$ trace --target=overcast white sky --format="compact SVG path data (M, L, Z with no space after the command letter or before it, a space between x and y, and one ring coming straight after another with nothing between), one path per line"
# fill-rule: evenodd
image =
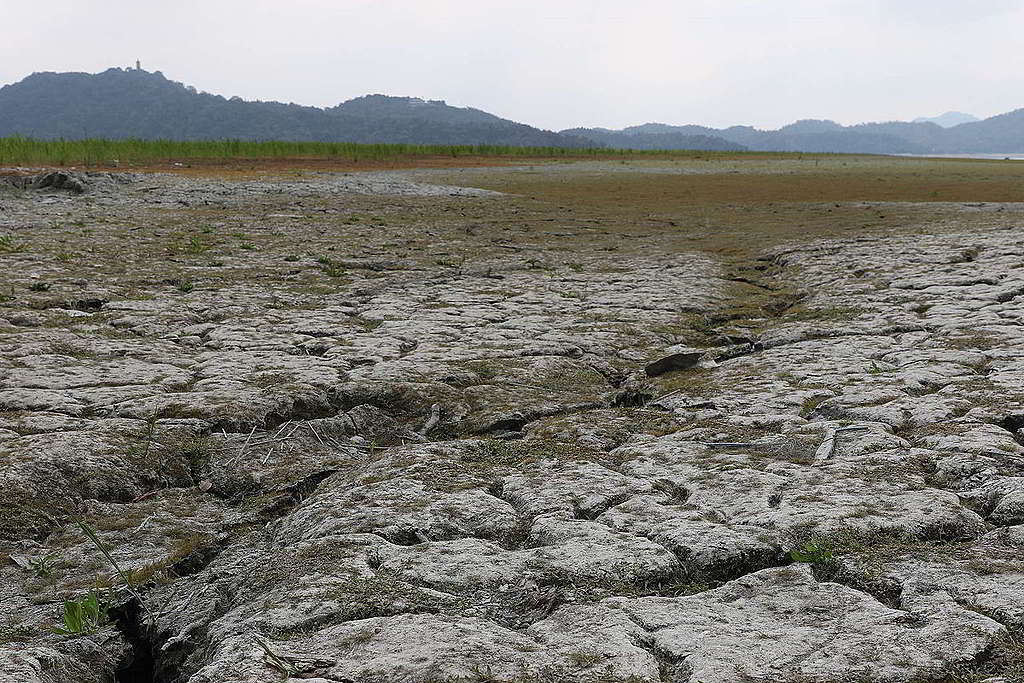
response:
M419 96L482 109L519 121L555 130L579 125L619 127L648 121L774 127L802 118L830 118L844 123L911 118L956 109L985 117L1024 106L1024 0L322 0L0 0L0 85L17 81L34 71L97 71L141 61L144 68L215 94L325 106L369 92Z

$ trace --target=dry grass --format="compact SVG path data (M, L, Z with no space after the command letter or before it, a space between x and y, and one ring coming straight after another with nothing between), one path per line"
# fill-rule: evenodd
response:
M839 156L777 159L717 159L713 161L630 162L634 173L594 172L554 175L549 172L496 172L467 174L469 181L478 186L520 195L559 210L563 219L573 226L594 222L607 229L657 239L670 234L685 241L686 246L739 255L780 241L818 236L854 237L900 229L931 229L955 216L963 217L961 209L949 203L1024 202L1024 163L977 160L945 160Z
M72 226L28 225L18 233L27 250L13 258L43 259L45 280L54 284L48 292L31 292L28 281L11 283L15 299L44 303L71 295L70 279L110 283L119 297L186 296L264 281L287 299L282 305L302 307L305 297L321 297L371 277L390 277L389 272L351 271L344 279L325 276L316 259L338 262L362 259L402 259L418 268L448 273L442 262L467 254L461 271L515 268L529 270L532 262L546 265L537 275L583 282L588 274L610 272L630 257L705 251L724 261L727 271L773 245L819 237L860 237L877 233L935 231L972 224L983 228L1017 224L1020 210L964 213L961 201L1024 201L1024 164L864 157L734 156L634 161L622 164L599 162L535 164L533 172L521 167L472 169L453 175L432 173L425 179L492 188L516 194L507 198L343 196L263 199L241 210L226 207L132 208L82 216ZM277 160L272 164L250 161L222 161L202 171L234 178L250 172L303 175L327 162ZM418 166L485 163L522 163L522 159L425 159L415 160ZM302 215L300 220L264 218L277 212ZM499 282L486 282L499 295L508 295ZM88 254L88 258L63 259L67 253ZM192 287L180 292L183 272ZM757 272L736 272L748 280Z

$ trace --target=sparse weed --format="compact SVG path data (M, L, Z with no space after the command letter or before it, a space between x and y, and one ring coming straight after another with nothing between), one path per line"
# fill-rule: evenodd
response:
M295 372L285 371L277 372L263 372L256 375L249 380L252 384L259 387L268 389L297 382L300 378Z
M29 568L37 578L47 579L53 575L57 567L57 557L51 554L41 557L29 559Z
M320 265L321 270L328 276L334 278L346 276L348 272L344 265L328 257L321 257L316 260Z
M546 262L541 259L535 258L530 258L526 260L527 268L531 270L551 270L551 268Z
M15 253L24 251L25 247L24 243L18 241L11 235L0 235L0 253Z
M188 293L194 290L195 286L193 282L186 278L180 278L175 281L175 286L178 292L183 293Z
M863 308L847 306L843 307L838 306L834 307L815 309L791 310L786 311L782 316L786 321L816 322L841 321L854 319L861 315L865 312Z
M143 462L148 462L151 448L154 442L156 428L156 424L158 420L158 415L154 414L146 418L146 426L142 433L142 437L145 445L142 456Z
M197 255L202 254L209 250L210 245L197 236L193 235L189 239L188 243L185 248L186 254Z
M799 413L800 417L807 418L813 414L823 403L833 397L826 395L821 395L819 396L811 396L806 398L802 401Z
M17 642L26 643L33 641L39 634L39 630L34 626L27 624L16 624L0 630L0 645Z
M435 264L442 267L448 267L456 269L460 274L467 260L463 254L462 256L451 258L440 258L435 260Z
M186 438L176 442L165 451L166 455L185 462L194 480L198 482L200 474L209 467L210 460L213 454L213 445L209 437L198 436Z
M76 518L75 522L87 538L101 553L120 578L124 587L146 613L151 624L155 624L156 615L152 612L128 574L124 571L110 553L105 545L99 538L93 528L80 518Z
M79 359L92 358L98 355L91 350L68 341L54 341L49 344L48 350L50 354L67 356Z
M348 319L360 327L367 332L375 330L383 325L384 320L380 319L374 319L364 318L360 316L353 316Z

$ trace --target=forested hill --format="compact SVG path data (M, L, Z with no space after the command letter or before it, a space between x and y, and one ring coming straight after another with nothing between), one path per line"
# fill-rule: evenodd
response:
M378 95L362 97L328 109L275 102L249 101L206 93L168 79L159 72L113 68L98 74L72 73L36 73L15 84L0 88L0 136L20 135L39 138L76 138L212 139L341 141L368 143L475 144L572 147L596 146L593 141L519 124L475 109L451 107L443 102Z

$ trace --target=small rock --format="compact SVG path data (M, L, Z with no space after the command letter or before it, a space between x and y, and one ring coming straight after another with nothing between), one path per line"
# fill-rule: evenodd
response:
M672 371L688 369L694 367L699 363L705 352L704 350L683 346L674 346L666 349L666 355L648 364L645 368L646 376L653 377Z

